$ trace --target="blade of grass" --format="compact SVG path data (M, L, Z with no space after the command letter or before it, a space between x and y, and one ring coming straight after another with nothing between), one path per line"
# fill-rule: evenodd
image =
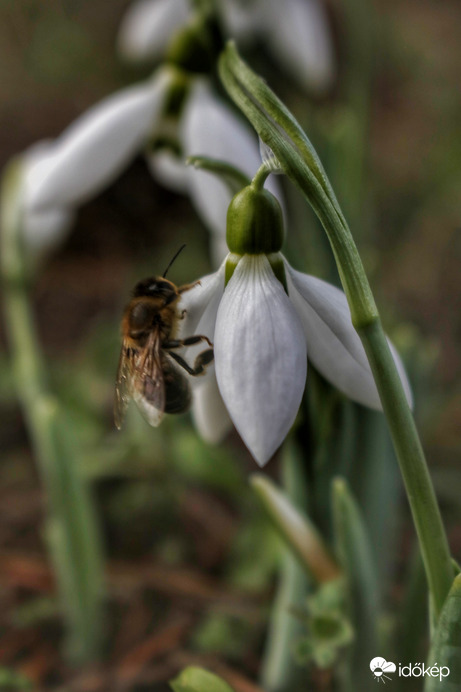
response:
M8 166L4 175L1 197L2 209L2 228L1 237L5 316L11 351L11 357L17 388L47 497L46 535L65 615L68 636L67 653L74 662L83 662L97 657L101 650L102 628L103 569L99 531L88 486L83 482L76 465L77 433L72 431L58 401L48 389L46 368L38 343L30 302L27 271L22 250L20 206L21 164L16 160Z
M368 666L370 660L377 655L378 647L378 620L380 608L378 582L368 532L361 512L344 479L335 478L332 485L332 499L335 535L338 557L344 570L351 617L355 632L355 638L351 654L350 667L350 677L357 689L367 689L370 672Z

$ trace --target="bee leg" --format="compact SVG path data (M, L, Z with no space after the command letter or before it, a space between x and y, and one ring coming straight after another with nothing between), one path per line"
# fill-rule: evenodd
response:
M210 340L206 336L200 335L195 335L184 339L180 339L172 340L166 342L162 344L162 348L168 350L183 347L194 345L203 341L206 341L211 348L213 345Z
M168 354L184 369L192 376L198 376L204 373L207 365L209 365L214 359L214 353L212 347L200 353L196 358L193 367L190 367L188 363L184 359L173 352Z
M178 293L181 294L190 290L196 286L201 285L201 284L200 280L198 280L194 282L193 283L184 285L178 288Z

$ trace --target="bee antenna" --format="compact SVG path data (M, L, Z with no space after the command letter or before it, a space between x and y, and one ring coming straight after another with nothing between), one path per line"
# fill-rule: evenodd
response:
M164 278L165 278L167 273L174 262L182 251L186 246L186 244L183 244L176 253L171 260L168 265L162 276Z

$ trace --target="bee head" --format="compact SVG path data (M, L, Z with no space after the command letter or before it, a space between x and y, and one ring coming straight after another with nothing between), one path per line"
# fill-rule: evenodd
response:
M161 277L151 277L138 282L136 285L133 292L133 297L160 297L164 299L165 306L178 297L178 291L176 286L168 280Z

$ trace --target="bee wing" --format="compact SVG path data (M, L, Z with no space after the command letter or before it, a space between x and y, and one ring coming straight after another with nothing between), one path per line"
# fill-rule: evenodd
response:
M121 429L128 405L132 395L131 390L132 375L134 370L134 351L124 342L122 345L117 372L115 389L114 410L114 419L117 429Z
M162 420L165 408L165 388L162 365L159 334L154 330L149 337L147 344L141 349L132 348L127 341L123 343L120 356L116 380L114 407L114 416L116 428L121 429L130 399L135 401L144 417L152 426L157 427Z
M165 409L165 386L163 373L160 343L160 335L155 329L149 337L148 342L145 348L137 357L136 366L134 370L132 388L132 395L142 413L151 426L157 427L162 420Z

